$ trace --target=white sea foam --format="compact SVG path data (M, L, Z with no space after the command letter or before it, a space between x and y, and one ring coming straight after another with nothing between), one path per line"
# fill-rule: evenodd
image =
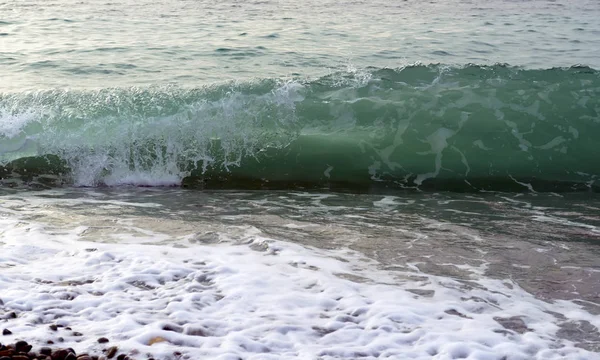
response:
M158 87L142 90L136 88L106 89L95 91L50 91L5 98L0 100L0 161L5 163L24 157L52 154L67 162L72 183L76 186L120 185L165 186L180 185L183 178L198 166L203 172L210 168L229 170L240 166L243 158L254 156L268 148L282 148L295 138L298 129L295 105L303 100L303 85L296 80L269 85L256 92L246 89L249 83L231 84L194 89L180 89L173 87ZM258 86L262 82L250 83Z
M36 113L29 111L22 113L17 113L15 114L7 110L0 107L0 136L8 138L13 138L22 133L24 128L31 122L36 119Z
M474 279L468 284L454 279L418 273L405 273L377 270L377 264L347 250L318 250L268 238L256 228L245 225L245 235L233 241L228 230L219 234L220 243L209 245L190 244L190 235L176 236L147 230L134 236L121 228L118 244L83 241L82 235L91 228L84 225L93 219L80 219L71 226L31 222L15 212L1 210L0 225L0 295L6 312L15 311L19 317L7 320L1 325L14 333L2 338L3 342L24 339L42 344L61 335L65 341L61 346L70 346L79 351L100 351L104 346L96 342L97 337L106 336L124 352L133 352L133 358L144 359L148 352L159 359L173 359L175 350L190 359L370 359L377 358L400 359L579 359L592 360L600 357L556 336L558 319L555 314L562 314L568 320L585 320L600 328L600 319L593 317L572 302L562 301L551 303L538 300L509 280L500 281L481 277L474 268ZM523 334L502 327L497 318L521 318ZM79 337L64 329L54 332L47 327L52 323L68 326L85 336Z
M158 171L150 172L131 170L124 174L123 172L109 175L103 182L108 186L119 186L123 185L146 186L152 187L171 186L179 186L181 183L181 175L159 169Z

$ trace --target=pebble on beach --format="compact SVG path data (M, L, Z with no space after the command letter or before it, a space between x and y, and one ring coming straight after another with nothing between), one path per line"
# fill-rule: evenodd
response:
M55 349L45 346L40 348L37 352L32 350L32 346L25 341L20 340L13 344L4 345L0 342L0 360L103 360L115 358L118 360L131 360L126 354L117 354L118 350L118 346L112 346L103 350L104 355L90 355L86 353L77 354L73 348L61 348ZM108 338L99 338L97 342L102 343L109 342Z

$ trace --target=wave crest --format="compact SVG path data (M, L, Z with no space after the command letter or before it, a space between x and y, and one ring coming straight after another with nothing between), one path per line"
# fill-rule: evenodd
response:
M562 190L596 189L595 182L600 173L595 156L595 143L600 133L600 72L587 67L526 70L503 65L455 67L433 65L391 69L352 70L309 81L268 79L191 89L163 87L70 91L54 90L0 95L0 153L5 173L11 173L18 159L51 155L60 159L64 181L83 186L132 184L137 185L208 184L212 187L279 184L283 187L340 184L351 186L377 186L469 190L537 189Z

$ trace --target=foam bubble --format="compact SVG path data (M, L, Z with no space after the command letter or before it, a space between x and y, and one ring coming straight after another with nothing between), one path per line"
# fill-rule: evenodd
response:
M80 351L101 351L95 339L105 335L124 352L140 351L134 358L144 358L147 352L160 359L173 359L175 350L190 358L307 359L405 358L424 359L598 359L597 354L575 347L573 343L557 336L559 318L574 321L587 321L598 328L600 321L569 301L545 302L537 299L510 280L495 280L478 275L466 283L449 277L434 276L421 272L393 272L378 270L377 263L347 249L320 250L280 241L266 236L257 228L248 226L218 232L219 242L209 245L190 243L191 235L169 232L170 225L164 223L164 233L137 228L135 217L108 219L100 223L97 216L76 215L67 210L55 215L70 221L42 223L26 218L25 212L2 212L0 241L0 287L5 310L19 312L17 319L7 319L3 326L14 332L2 340L8 342L21 338L40 344L59 335L65 338L64 344ZM81 338L65 330L55 334L47 328L49 323L59 323L85 335ZM103 230L107 233L96 242L86 241L86 232ZM6 199L2 206L24 202L31 199ZM142 204L143 208L160 210L157 204ZM118 206L124 203L112 201L105 204ZM100 205L97 199L84 199Z
M0 108L0 135L10 139L13 138L22 133L27 124L36 119L36 115L30 110L19 113L14 113L10 112L6 109Z

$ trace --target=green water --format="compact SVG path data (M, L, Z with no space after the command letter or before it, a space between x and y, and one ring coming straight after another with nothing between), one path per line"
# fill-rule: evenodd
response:
M243 187L388 187L471 191L486 190L521 191L564 191L597 189L596 139L600 136L599 98L600 90L600 73L588 67L544 70L525 70L504 66L451 68L439 66L419 66L396 70L377 70L355 74L339 73L311 81L256 80L249 82L197 88L163 87L66 91L58 90L11 94L0 97L0 103L10 121L3 123L5 138L1 143L7 178L15 169L22 175L59 174L64 182L87 186L129 184L232 188ZM50 169L41 155L51 155Z

